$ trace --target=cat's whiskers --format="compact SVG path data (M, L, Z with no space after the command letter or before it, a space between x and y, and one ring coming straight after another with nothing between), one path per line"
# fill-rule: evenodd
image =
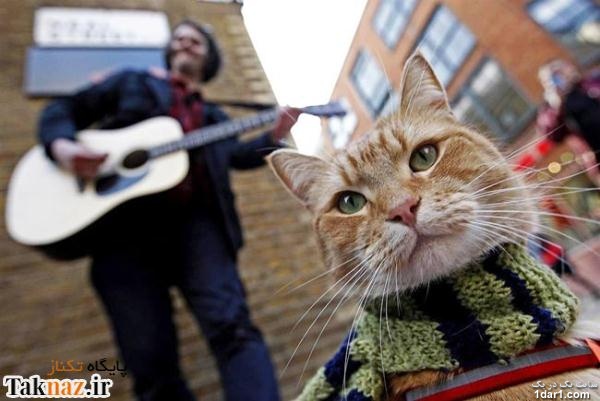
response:
M508 234L502 239L508 242L516 244L518 239L522 239L527 240L535 235L530 231L525 230L517 228L512 226L508 226L495 221L491 221L488 219L497 219L497 216L487 216L488 220L476 219L468 223L483 225L485 225L491 228L497 228ZM485 215L481 215L477 217L486 217ZM527 220L528 224L532 222Z
M529 184L517 186L512 185L507 188L491 189L492 188L508 181L517 181L524 184L528 182L527 179L535 174L546 171L546 167L534 169L519 173L515 172L500 180L495 181L474 191L470 191L469 194L471 197L476 199L479 194L492 194L505 191L508 191L525 188L529 188L532 186L538 186L538 185L551 183L557 180L557 179L541 182L533 182Z
M340 283L349 275L360 266L360 262L358 265L353 268L348 272L337 280L325 291L321 295L304 313L298 320L294 326L293 325L292 330L294 330L300 322L321 299L326 296L328 292L332 290ZM338 268L345 264L346 263L342 263L338 265L334 268Z
M519 246L523 246L520 242L515 240L515 238L512 238L507 235L503 234L503 232L507 232L512 236L518 239L527 238L506 228L502 228L500 233L497 226L491 226L483 222L479 221L475 222L468 223L470 227L474 229L483 235L487 234L487 240L486 244L489 250L499 247L504 250L503 243L508 243L513 244Z
M600 254L594 249L587 244L579 240L578 239L553 228L552 228L540 223L533 223L534 226L541 228L562 236L570 240L580 244L596 256L600 258ZM503 216L492 216L493 218L498 219L510 221L521 222L526 221L526 220L513 217ZM531 234L523 230L518 230L530 235ZM498 222L494 224L499 224Z
M598 191L598 188L582 187L575 187L531 184L517 187L501 189L482 194L475 197L467 196L470 200L484 200L489 197L500 194L504 194L503 196L509 198L498 202L488 203L481 203L482 206L494 204L509 204L518 201L522 202L539 199L562 197L563 195ZM527 193L541 192L540 195L531 196ZM517 192L514 196L509 193L511 192ZM573 189L570 191L564 191L564 189Z
M514 244L519 246L527 251L529 251L525 245L528 241L532 239L536 239L541 242L549 244L557 245L556 243L549 240L545 238L535 234L528 234L526 235L515 233L512 227L504 225L499 225L497 224L489 228L490 226L484 223L479 221L474 224L477 224L479 229L483 229L487 230L495 235L500 235L498 232L499 229L505 232L510 232L512 236L516 236L523 241L517 242L513 242ZM569 262L560 254L553 251L549 249L546 249L546 252L560 261L563 266Z
M321 278L329 275L342 266L348 264L356 259L362 257L357 253L355 256L325 271L320 273L316 276L287 291L286 294L290 294L311 283ZM301 278L298 278L289 283L286 284L276 291L275 294L276 295L283 291L287 287L288 287L295 281L301 280ZM357 248L354 252L358 251L363 249L363 246Z
M284 369L285 371L294 357L298 349L311 329L329 305L335 298L348 284L352 283L346 294L338 304L334 311L339 307L346 296L354 287L358 283L372 270L370 264L376 255L374 253L368 254L367 255L364 260L363 260L349 272L341 278L331 287L322 294L317 301L315 301L309 310L321 299L338 284L354 271L352 275L332 297L322 309L305 332ZM311 356L322 334L334 313L332 313L322 329L315 343L312 348L303 368L302 373L297 384L300 384L301 380ZM376 274L372 274L371 281L372 281L376 278ZM298 320L301 321L308 311ZM295 328L299 322L294 326ZM364 245L361 249L365 248Z
M321 329L307 357L300 376L299 382L301 382L311 357L321 337L327 326L338 309L343 303L347 299L355 285L361 280L362 276L368 272L368 266L366 266L363 273L356 279L350 278L346 284L352 283L348 288L343 296L342 296ZM321 313L326 309L329 303L322 309ZM330 302L334 299L337 293L331 298ZM317 316L317 320L320 315ZM344 285L342 289L346 286Z
M390 398L387 393L387 388L385 376L385 370L383 358L383 337L382 330L383 310L384 298L387 299L386 292L389 275L389 270L387 270L386 279L384 283L383 291L383 295L380 301L379 324L379 341L380 351L381 367L381 371L383 375L384 389L386 389L386 399ZM391 337L391 331L388 323L388 331ZM387 315L387 307L386 309L386 317Z
M396 291L395 290L396 300L396 308L398 309L400 304L399 297L399 292L398 273L398 268L397 261L395 261L394 264L394 272Z
M420 277L420 283L423 283L425 280L425 273L423 268L421 268L419 269ZM428 293L429 289L429 282L427 285L426 295Z
M600 163L593 164L582 171L579 170L564 177L559 177L549 180L538 182L527 183L527 181L522 181L525 185L514 186L507 188L502 188L494 190L489 190L489 188L500 184L506 181L523 178L546 170L546 168L533 169L529 168L525 172L519 173L515 173L501 180L496 181L473 192L467 193L468 197L473 200L475 200L488 197L502 193L507 193L519 190L561 189L567 188L563 186L551 186L550 184L558 182L562 182L587 171L596 168ZM562 163L561 166L565 166L576 161L573 160ZM518 197L517 199L522 201L523 197ZM591 189L587 188L582 191L588 191ZM477 178L481 177L484 174L480 174ZM470 184L466 184L463 188L468 186ZM475 179L470 181L471 183L475 181ZM486 171L490 171L489 167ZM543 200L544 196L541 197Z
M511 231L511 235L514 235L523 240L524 241L515 242L511 239L502 234L496 230L501 229L504 231L508 231L512 230L512 227L504 226L506 228L500 228L496 226L489 228L489 226L483 222L478 221L476 222L470 222L477 225L477 230L480 230L480 232L486 232L493 236L498 236L502 238L508 242L510 242L526 250L528 249L524 244L533 237L541 242L550 244L557 245L557 244L543 237L533 234L524 235L515 233ZM556 258L561 260L561 262L566 263L566 260L559 254L550 250L546 250L550 255Z
M518 234L517 236L523 240L519 242L514 242L512 243L528 251L527 247L525 243L532 238L534 238L542 242L550 244L557 245L557 244L542 237L537 235L531 234L528 236ZM546 252L557 259L558 259L563 263L567 263L567 262L562 255L553 251L548 249ZM494 235L499 235L504 238L506 237L496 231L497 227L492 228L494 229L487 228L480 226L479 229L486 230ZM512 259L514 260L513 256L509 254ZM517 235L514 232L513 235Z
M521 204L523 203L524 199L530 201L535 200L557 198L562 198L564 195L581 193L588 192L596 192L600 190L598 188L580 187L539 187L542 189L566 189L573 188L573 191L567 191L552 193L545 194L536 196L529 196L525 197L521 196L518 196L513 199L511 199L499 202L485 203L480 204L480 206L498 206L514 204L516 203Z
M536 138L528 142L522 146L514 150L510 153L491 165L483 172L474 178L469 182L463 186L462 190L469 187L477 180L490 171L499 166L504 165L505 162L522 153L526 149L532 147L542 141L545 140L557 130L561 128L564 124L551 131L546 134Z
M375 282L377 277L375 273L369 279L368 284L360 298L357 307L353 320L351 325L350 332L354 332L356 330L358 322L361 320L364 313L364 307L366 303L370 297L370 291ZM344 362L344 366L343 381L342 386L345 391L346 387L346 383L347 369L349 361L351 350L351 343L350 341L346 349L345 358ZM378 270L375 268L375 272Z
M493 214L514 213L533 214L542 216L563 217L567 219L571 219L597 225L600 225L600 221L592 219L571 215L560 213L556 213L533 210L532 211L522 210L498 209L492 209L482 208L481 211L485 212L485 214Z
M481 235L473 239L477 242L481 242L485 249L490 249L495 247L497 243L497 235L492 233L479 230L479 227L473 226L469 226L469 227L474 229L477 233ZM460 223L461 225L468 226L470 223Z
M487 196L481 196L475 199L469 199L477 202L480 207L485 207L497 205L499 206L515 204L523 204L526 202L531 202L535 200L542 201L556 198L561 200L565 195L572 194L576 194L588 192L597 192L598 188L589 188L584 187L568 191L561 191L562 189L568 187L552 187L538 187L534 188L528 187L520 187L523 189L528 192L533 192L532 189L534 189L542 194L531 196L533 195L518 193L513 195L509 193L511 191L503 191L503 199L488 203L485 201L494 199L485 199L498 194L490 194Z
M562 128L565 124L563 123L547 133L534 136L534 138L520 147L512 151L506 155L504 155L504 160L508 161L512 159L517 156L521 155L523 151L534 146L543 141L548 139L553 133ZM498 162L501 163L501 161Z
M369 269L363 269L363 263L369 259L365 259L339 279L320 296L311 306L298 320L291 330L293 331L304 318L309 311L328 293L332 290L349 275L353 276L345 282L340 289L331 298L321 310L309 326L300 340L281 373L280 378L284 374L310 330L316 323L323 312L328 306L339 292L360 273L359 278Z
M490 228L486 225L479 222L472 222L468 223L463 223L463 225L468 226L473 229L484 237L481 239L488 249L492 249L496 247L499 242L498 239L499 237L502 242L510 242L514 241L514 240L499 232Z
M492 226L490 222L476 219L465 223L459 223L459 224L474 230L480 233L483 231L489 233L485 237L486 251L498 247L504 250L503 243L510 243L520 245L516 239L524 239L527 241L530 237L516 233L514 227L501 228L497 226ZM498 232L498 228L502 230L502 232ZM503 232L509 234L507 235L503 234ZM531 236L533 234L527 234Z
M388 337L391 341L392 338L391 331L389 324L389 313L388 315L389 308L388 295L389 295L387 291L388 281L391 277L391 276L394 272L390 269L388 269L387 272L386 283L384 289L384 295L386 303L385 307L386 317L386 324L388 332Z
M541 182L537 182L520 186L487 191L489 188L511 179L515 176L519 177L518 174L506 178L479 189L470 194L473 199L477 199L480 194L484 191L483 196L520 189L533 189L542 188L550 184L563 181L588 171L588 170L599 167L600 163L597 163L583 170L579 170L566 176L554 178L554 179ZM538 172L546 170L545 167L534 171ZM574 162L566 162L560 166ZM533 173L530 172L526 173L522 173L528 175Z

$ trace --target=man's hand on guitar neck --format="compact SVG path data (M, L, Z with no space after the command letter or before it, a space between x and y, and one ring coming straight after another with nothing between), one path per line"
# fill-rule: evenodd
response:
M301 109L287 106L280 109L278 118L275 123L274 127L271 134L274 141L277 142L283 139L287 135L288 135L292 127L293 127L302 111Z
M92 150L79 143L66 139L55 139L51 144L51 151L52 155L59 165L77 176L86 180L92 179L96 176L101 165L107 158L108 154L104 153L100 153Z

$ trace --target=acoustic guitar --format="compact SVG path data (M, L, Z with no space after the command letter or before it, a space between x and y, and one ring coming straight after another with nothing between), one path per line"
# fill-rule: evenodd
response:
M209 126L184 134L179 123L171 117L155 117L125 128L114 130L84 130L77 134L78 141L93 150L108 154L97 178L87 182L83 182L48 159L42 146L38 145L27 152L18 163L12 175L8 189L6 209L6 222L8 232L13 239L22 244L50 249L50 245L62 242L81 232L119 205L131 199L167 190L175 186L185 178L189 168L188 151L274 122L279 114L276 107L248 117L235 119ZM345 114L343 107L335 102L330 104L303 108L302 112L322 117L341 116ZM77 251L71 256L57 254L51 255L62 259L70 259L81 256Z

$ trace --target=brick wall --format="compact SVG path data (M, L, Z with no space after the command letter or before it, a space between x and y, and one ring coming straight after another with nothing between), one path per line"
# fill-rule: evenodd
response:
M324 296L295 328L295 323L327 287L326 279L318 280L293 292L279 290L287 284L292 288L323 271L311 230L309 216L280 186L267 168L233 174L234 188L246 236L246 245L240 256L240 271L245 282L254 319L264 333L280 374L300 340L320 311L326 308L312 328L280 380L285 400L298 393L297 384L305 379L331 354L343 337L350 314L339 312L329 324L310 360L302 380L300 375L315 340L337 301L326 307L329 297ZM114 361L117 356L107 319L88 282L88 260L65 263L53 261L10 240L4 228L4 217L2 212L0 227L0 377L9 374L46 376L53 360L93 361L104 358ZM243 24L238 4L212 4L186 0L140 0L133 2L90 0L67 1L5 0L0 3L0 61L3 71L0 77L0 207L3 212L9 175L17 160L34 142L35 121L44 101L25 99L22 90L25 49L32 44L33 11L40 6L107 7L164 10L173 23L186 16L211 23L225 53L226 68L216 81L206 88L206 97L212 99L237 99L269 102L274 98ZM220 400L220 387L214 363L200 334L178 294L174 291L183 369L195 392L205 400ZM116 377L111 400L129 400L131 383L129 378ZM76 378L72 373L64 378ZM229 110L235 116L240 112Z

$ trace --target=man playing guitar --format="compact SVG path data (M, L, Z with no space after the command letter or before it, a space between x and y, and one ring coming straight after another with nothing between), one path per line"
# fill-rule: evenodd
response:
M230 187L229 168L247 169L264 165L263 157L274 149L294 124L300 111L293 108L283 108L273 130L251 141L241 142L234 137L215 142L189 152L190 170L183 182L168 191L131 200L111 211L96 226L90 251L92 258L91 278L110 318L122 356L135 381L135 392L139 400L191 400L195 398L182 378L178 362L177 341L169 288L177 285L198 322L216 358L227 400L279 400L278 390L267 348L259 331L251 321L236 263L236 254L242 243L241 230ZM206 28L187 19L176 26L165 53L169 73L161 74L131 70L119 72L68 97L54 101L42 113L39 126L39 137L48 157L83 180L94 179L107 156L76 142L76 132L95 123L106 129L124 127L152 117L164 115L176 118L185 132L227 120L227 116L215 105L204 101L201 94L201 85L211 80L221 68L221 57L214 39Z

